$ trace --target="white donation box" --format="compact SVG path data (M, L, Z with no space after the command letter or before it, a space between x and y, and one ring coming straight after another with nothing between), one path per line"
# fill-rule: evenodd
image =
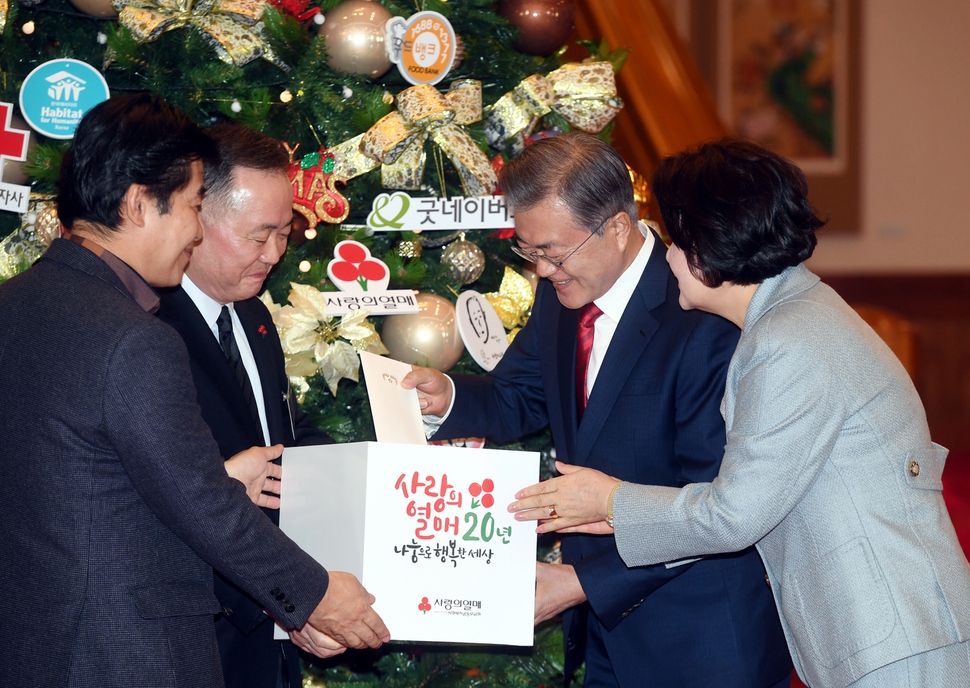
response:
M518 490L538 481L539 454L530 452L367 442L290 448L284 451L280 519L281 529L328 570L352 572L376 598L375 607L390 631L392 640L532 646L536 548L535 522L516 522L506 508Z

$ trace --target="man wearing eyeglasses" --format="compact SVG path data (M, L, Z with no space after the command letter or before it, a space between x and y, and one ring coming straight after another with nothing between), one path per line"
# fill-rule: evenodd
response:
M575 133L536 142L503 168L500 182L516 221L515 253L534 264L541 279L531 317L497 367L486 376L450 376L425 368L415 368L403 383L416 388L435 439L480 435L504 443L550 425L559 461L593 467L622 480L676 486L713 479L718 472L726 434L719 410L728 364L740 333L724 319L680 309L678 286L666 263L664 242L638 219L629 174L620 155L596 137ZM764 688L788 685L792 666L762 563L753 548L729 555L648 567L627 568L619 557L612 536L573 534L562 537L562 564L537 563L536 623L564 613L567 682L585 658L585 686L656 686Z

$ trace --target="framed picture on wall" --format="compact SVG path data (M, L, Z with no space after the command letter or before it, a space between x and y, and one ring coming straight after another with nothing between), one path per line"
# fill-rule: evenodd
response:
M735 132L797 162L807 174L840 174L846 168L847 52L847 0L719 0L719 108L723 118Z
M859 231L858 129L858 3L847 0L716 0L716 32L715 69L716 95L721 116L734 133L754 141L796 162L809 179L811 199L821 214L830 216L829 230L838 232Z

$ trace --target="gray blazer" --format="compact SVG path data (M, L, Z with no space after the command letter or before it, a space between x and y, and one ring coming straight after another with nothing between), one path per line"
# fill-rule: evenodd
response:
M712 483L691 484L679 489L623 483L615 494L614 511L617 547L627 565L637 566L741 549L754 543L763 558L798 674L812 687L842 687L887 664L912 655L970 639L970 566L961 550L941 495L945 449L931 442L922 405L908 375L889 349L837 294L802 264L760 284L749 306L741 339L730 366L722 408L728 440L720 473Z
M258 600L268 612L289 628L303 625L327 589L327 573L280 532L246 496L242 484L227 476L221 455L198 409L184 343L174 330L140 308L110 267L84 247L58 238L34 267L0 286L0 435L4 450L0 473L0 685L25 687L92 686L170 686L206 688L223 685L212 618L221 608L214 597L211 564Z

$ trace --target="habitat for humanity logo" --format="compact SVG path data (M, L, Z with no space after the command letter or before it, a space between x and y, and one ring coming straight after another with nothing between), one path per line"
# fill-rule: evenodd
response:
M49 137L59 139L71 139L81 119L89 110L109 97L108 85L99 71L82 61L64 58L47 62L37 67L27 76L21 88L20 97L21 112L32 128Z
M76 105L81 93L85 87L86 81L81 78L63 70L62 70L46 78L46 81L52 84L48 89L47 93L56 105Z

